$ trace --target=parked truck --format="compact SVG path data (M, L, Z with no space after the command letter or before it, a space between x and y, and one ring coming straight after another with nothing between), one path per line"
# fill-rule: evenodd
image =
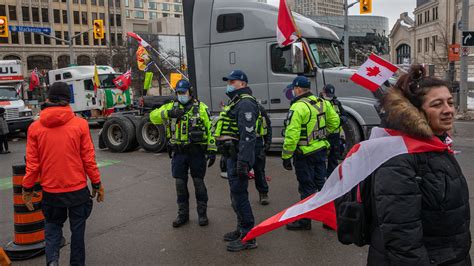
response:
M27 132L28 127L33 121L33 117L32 110L26 107L24 102L21 97L22 88L24 80L21 68L21 61L17 60L0 60L0 106L6 110L6 119L10 132Z

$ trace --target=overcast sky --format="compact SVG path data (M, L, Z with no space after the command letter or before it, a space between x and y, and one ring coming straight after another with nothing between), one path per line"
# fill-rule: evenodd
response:
M389 17L389 26L390 24L389 31L395 23L399 17L401 13L406 12L413 18L413 11L416 5L416 0L373 0L373 15ZM350 9L350 15L359 15L359 3ZM267 3L277 6L279 5L280 0L267 0ZM352 0L349 0L349 4L353 2Z

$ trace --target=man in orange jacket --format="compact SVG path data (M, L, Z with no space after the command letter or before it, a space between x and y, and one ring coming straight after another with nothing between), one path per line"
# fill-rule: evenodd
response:
M85 265L85 248L84 237L86 221L92 210L92 198L97 197L97 202L104 201L104 192L95 158L95 152L87 121L75 116L69 104L71 97L71 93L67 84L63 82L55 82L49 89L48 98L40 115L40 119L31 124L28 130L28 135L26 151L26 174L23 180L23 198L29 210L34 211L37 207L32 204L33 190L35 183L39 181L43 190L42 208L45 219L46 260L48 265L58 265L60 245L62 237L62 228L65 221L69 217L71 233L71 246L70 265ZM92 181L92 196L87 185L87 177Z

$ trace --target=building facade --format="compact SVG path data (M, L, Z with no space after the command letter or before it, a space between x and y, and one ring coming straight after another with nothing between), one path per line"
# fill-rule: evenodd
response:
M344 16L344 0L288 0L287 3L291 10L300 14L304 16L310 17L315 16Z
M9 38L0 38L0 59L16 59L22 61L24 73L33 69L48 70L67 66L72 62L82 65L99 64L110 64L111 47L123 44L125 19L123 15L125 10L121 0L70 0L69 14L66 0L31 0L27 1L5 0L0 3L0 15L8 16L9 26L47 27L51 29L51 35L60 39L69 39L68 21L70 20L72 28L72 34L78 36L73 43L75 58L71 61L69 48L67 44L61 41L29 32L22 32L10 31ZM93 20L100 19L104 20L105 36L104 40L94 40L92 32Z
M182 0L121 0L124 2L125 10L125 14L126 24L124 30L127 31L132 31L138 33L145 33L149 32L149 22L161 18L168 18L166 17L181 18L182 20L183 13L182 4Z

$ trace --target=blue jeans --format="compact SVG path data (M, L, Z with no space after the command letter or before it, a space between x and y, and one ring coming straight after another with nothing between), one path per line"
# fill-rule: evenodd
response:
M298 182L299 183L298 190L302 200L320 190L323 186L325 182L326 176L326 154L327 150L324 149L308 155L295 154L293 161Z
M237 162L235 158L227 158L227 168L228 180L230 188L230 194L232 206L237 216L237 229L240 230L243 235L245 235L255 226L255 222L248 196L248 178L240 178L237 174L236 166Z
M42 210L45 217L45 234L46 246L45 250L47 263L55 261L59 261L59 254L62 237L62 228L65 221L69 216L71 234L70 259L70 265L85 265L85 244L84 237L87 217L89 217L93 206L92 199L82 204L68 208L64 207L56 207L45 204L42 205Z
M338 165L338 160L340 156L341 152L340 134L338 133L334 133L336 134L330 134L327 139L330 144L330 148L328 157L327 170L327 178L331 174Z
M256 142L255 149L255 162L253 166L254 173L255 175L255 180L254 178L256 188L259 193L268 193L269 189L268 184L265 177L265 173L266 157L264 144L263 139L261 136L259 139L258 137Z

